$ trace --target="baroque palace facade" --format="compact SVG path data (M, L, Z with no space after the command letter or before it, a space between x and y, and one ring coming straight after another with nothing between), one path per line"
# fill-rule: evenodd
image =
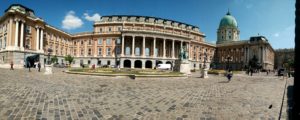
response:
M275 52L274 50L268 41L267 37L261 36L253 36L248 40L240 40L239 37L240 31L239 31L236 19L229 12L221 19L217 33L217 41L215 54L214 59L214 63L216 64L216 68L219 69L228 69L228 67L235 70L239 70L244 69L248 67L249 63L254 57L257 58L257 63L265 70L273 70L274 68L274 60Z
M200 32L199 27L171 20L153 17L141 16L126 16L124 15L102 16L100 21L94 23L94 28L93 32L87 32L75 34L70 34L51 26L39 17L35 16L34 11L24 6L17 4L13 4L6 10L4 15L0 19L0 67L9 67L10 62L14 62L15 67L23 67L28 62L27 59L30 56L38 55L42 66L46 61L49 47L53 50L51 56L57 55L60 63L66 63L63 57L67 55L75 56L75 60L72 64L73 67L78 67L82 64L101 66L102 65L120 65L121 68L154 68L158 63L175 64L175 61L179 59L180 48L187 48L191 68L199 69L205 62L208 65L212 62L216 46L206 42L204 33Z

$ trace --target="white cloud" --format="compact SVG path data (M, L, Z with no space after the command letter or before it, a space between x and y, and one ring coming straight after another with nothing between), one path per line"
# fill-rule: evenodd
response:
M79 28L83 25L83 21L78 17L76 16L74 11L69 11L66 15L63 21L62 22L62 28L69 30L70 30L74 29Z
M279 33L276 33L272 35L275 37L279 37Z
M101 14L96 13L91 16L87 13L84 13L84 18L89 21L100 21L101 16L99 15Z

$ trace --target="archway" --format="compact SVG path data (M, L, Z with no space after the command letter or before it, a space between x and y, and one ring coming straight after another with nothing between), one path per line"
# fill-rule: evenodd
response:
M142 68L142 61L140 60L136 60L134 63L134 68Z
M159 64L163 64L163 62L161 61L156 61L156 66Z
M145 62L145 68L152 68L152 61L149 60Z
M123 63L124 67L125 68L131 68L131 61L129 60L124 60L124 65Z

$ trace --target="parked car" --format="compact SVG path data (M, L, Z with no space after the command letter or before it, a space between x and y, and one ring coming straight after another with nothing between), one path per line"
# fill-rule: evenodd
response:
M158 64L157 67L157 69L167 70L171 70L171 64Z

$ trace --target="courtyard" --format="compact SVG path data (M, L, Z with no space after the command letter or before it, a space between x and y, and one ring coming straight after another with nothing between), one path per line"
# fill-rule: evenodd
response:
M110 77L68 74L61 71L65 70L56 68L52 75L44 75L43 72L38 72L34 69L30 72L26 69L18 69L12 71L8 69L0 69L0 119L20 119L29 120L33 119L52 120L78 119L87 120L91 119L96 120L108 119L111 120L170 120L206 120L257 119L278 119L281 107L286 81L272 74L266 75L265 73L255 74L251 77L244 74L238 74L234 75L232 81L228 82L224 76L211 75L206 79L200 78L200 72L193 73L189 78L148 78L135 80L125 77ZM288 84L292 82L292 78L287 78Z

